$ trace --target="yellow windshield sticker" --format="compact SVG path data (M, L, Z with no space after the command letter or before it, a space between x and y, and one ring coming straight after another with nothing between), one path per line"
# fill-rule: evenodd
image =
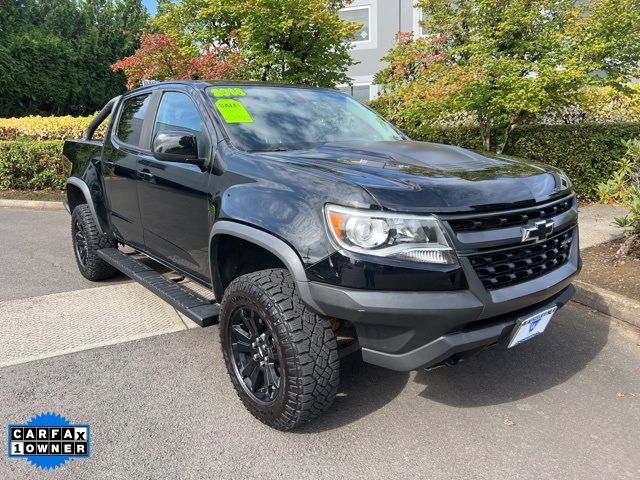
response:
M230 124L245 123L253 123L253 118L241 102L233 99L220 99L215 102L216 107L222 116L225 122Z
M245 91L241 88L235 87L231 87L229 88L212 88L211 91L214 96L219 98L220 97L245 96L246 95Z

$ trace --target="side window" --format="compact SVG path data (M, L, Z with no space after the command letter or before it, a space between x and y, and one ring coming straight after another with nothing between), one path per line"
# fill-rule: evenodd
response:
M125 100L123 105L116 132L116 136L121 142L135 146L140 146L140 143L144 118L150 102L151 94L146 94L133 97Z
M344 21L362 24L358 31L356 31L352 40L354 42L368 42L370 39L370 6L367 5L363 6L348 7L341 9L338 13L339 17Z
M196 107L190 98L186 94L175 92L166 92L163 96L159 107L155 122L153 134L154 139L158 132L169 131L182 131L193 134L197 137L198 145L202 146L203 135L204 129L201 117Z

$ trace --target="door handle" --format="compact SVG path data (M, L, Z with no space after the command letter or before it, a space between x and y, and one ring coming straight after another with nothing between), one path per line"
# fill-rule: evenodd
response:
M149 181L153 180L154 176L154 175L147 171L139 171L138 174L139 178L143 179L141 180Z
M110 161L104 161L104 165L109 168L112 169L115 167L115 162L108 160Z

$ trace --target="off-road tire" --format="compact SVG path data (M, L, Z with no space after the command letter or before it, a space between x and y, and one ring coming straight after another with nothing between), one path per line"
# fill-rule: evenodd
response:
M92 281L104 280L115 276L118 272L115 268L101 259L97 255L97 250L104 248L117 247L117 241L99 232L93 216L87 204L80 204L74 208L72 215L71 227L71 231L74 253L79 270L84 277ZM78 239L77 234L79 229L82 229L86 243L86 261L81 260L78 248Z
M339 383L339 361L336 339L328 319L311 312L301 301L296 292L295 284L288 271L283 269L270 269L244 275L232 281L226 290L221 304L220 323L221 346L226 366L237 394L251 414L264 423L279 430L290 430L317 417L330 407L336 395ZM270 405L260 404L246 392L234 368L233 353L231 349L231 315L245 304L254 309L269 326L280 351L280 368L281 382L277 396Z

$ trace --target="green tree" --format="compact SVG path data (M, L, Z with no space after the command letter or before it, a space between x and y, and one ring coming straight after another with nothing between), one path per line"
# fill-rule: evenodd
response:
M0 116L20 116L28 114L88 114L96 111L110 98L125 91L126 77L120 72L111 72L110 65L116 60L135 51L140 32L147 22L147 13L139 0L0 0L0 111Z
M160 3L158 15L152 25L157 31L175 38L182 49L192 55L202 55L212 47L226 46L229 55L238 53L242 59L242 67L236 75L257 80L327 86L348 82L347 69L353 62L349 54L349 40L357 29L358 25L341 20L336 12L344 5L343 1L331 0L185 0L177 4L168 0Z
M640 2L627 0L594 0L577 4L572 0L419 0L418 5L424 12L423 28L428 38L402 42L387 55L389 66L378 74L377 79L384 87L386 93L375 104L388 115L435 121L457 117L475 122L479 127L484 149L501 152L516 126L576 102L585 85L611 85L622 88L637 71L640 55L638 39L640 12ZM435 96L435 87L448 75L453 86L441 94L436 103L415 101ZM616 11L625 12L620 22L616 21ZM405 52L414 49L410 56Z

